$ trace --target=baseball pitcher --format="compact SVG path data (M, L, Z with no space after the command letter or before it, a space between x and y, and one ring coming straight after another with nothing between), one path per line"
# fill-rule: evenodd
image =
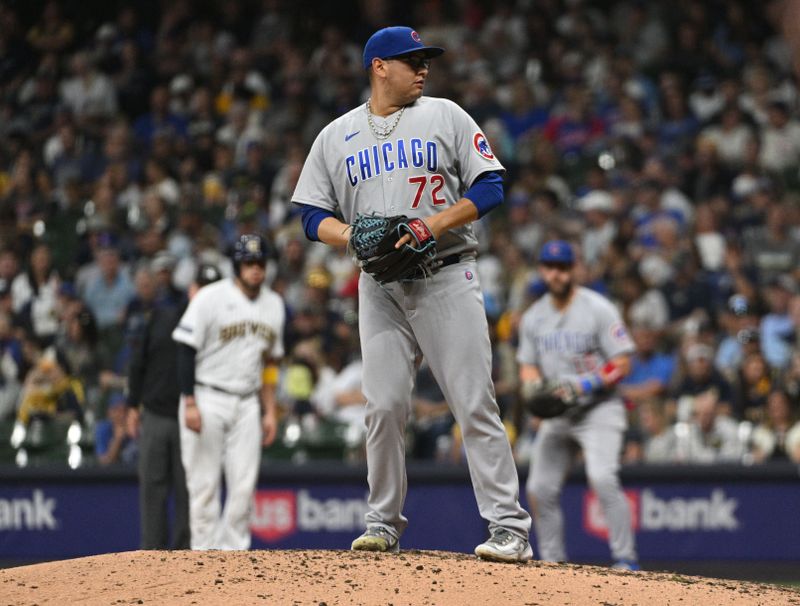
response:
M549 291L524 313L520 327L518 357L523 400L533 414L543 418L535 439L527 488L541 560L557 562L567 561L563 533L563 520L559 502L562 487L573 461L576 445L583 451L589 483L598 496L608 523L611 554L617 568L638 569L636 549L628 504L621 487L618 473L626 419L624 404L615 393L615 386L629 371L634 345L616 308L605 297L573 283L574 252L567 242L556 240L544 243L539 257L540 273Z
M502 166L494 155L485 136L470 116L450 100L422 96L432 58L444 53L442 48L425 46L417 33L409 27L390 27L377 31L365 44L363 59L370 81L370 99L325 127L311 148L292 199L301 206L307 238L341 247L350 246L363 271L359 283L359 320L366 405L368 481L370 490L366 532L352 543L353 550L398 551L400 536L408 523L402 512L406 495L405 430L409 416L417 353L424 354L463 432L466 452L480 513L488 521L491 537L475 549L480 557L504 561L528 560L532 554L528 540L530 517L518 501L518 478L491 381L491 347L475 259L477 242L470 224L503 202Z

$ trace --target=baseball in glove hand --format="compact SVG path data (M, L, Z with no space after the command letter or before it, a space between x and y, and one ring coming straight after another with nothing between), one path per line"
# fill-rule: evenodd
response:
M430 266L436 255L436 239L422 219L416 218L410 219L404 215L399 215L386 217L358 214L352 225L349 247L354 253L362 269L381 284L418 278L430 274ZM408 233L411 237L411 242L395 248L398 241Z
M523 402L527 410L534 416L545 419L560 416L577 404L577 394L573 385L567 382L553 382L542 380L534 382L529 382L524 384L521 391Z

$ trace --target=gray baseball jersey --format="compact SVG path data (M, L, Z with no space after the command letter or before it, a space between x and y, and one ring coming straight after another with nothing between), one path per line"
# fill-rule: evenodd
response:
M333 211L338 207L346 223L352 223L357 213L387 216L401 214L424 219L456 203L481 174L491 171L504 171L502 164L496 159L484 135L471 117L451 100L423 96L405 109L393 133L384 141L374 136L368 123L366 106L362 105L342 116L323 129L313 144L291 200ZM477 242L470 224L447 232L441 237L437 247L440 256L476 250ZM373 115L373 121L379 126L390 124L397 117L396 113L382 119Z
M406 494L405 431L410 412L411 392L415 374L414 362L420 351L428 361L461 428L479 510L492 531L500 526L527 540L531 519L518 500L519 481L508 441L495 398L491 374L491 351L486 316L474 257L477 241L469 224L441 235L437 244L439 258L462 255L424 280L394 282L381 287L368 273L361 273L359 285L359 331L364 364L362 383L366 406L369 507L366 522L369 527L381 527L398 538L408 523L402 512ZM351 223L358 214L401 215L423 219L455 204L482 173L504 170L474 120L455 104L445 99L422 97L386 119L372 118L378 130L387 125L396 127L385 139L374 135L364 104L329 124L316 139L303 168L292 201L334 211L339 210L345 222Z
M562 515L559 501L561 489L573 461L573 443L577 442L583 451L589 483L597 494L608 522L610 550L615 561L635 561L637 557L629 507L619 481L619 461L626 424L625 411L620 399L605 390L598 399L590 395L580 397L582 415L564 416L542 421L535 439L526 491L536 502L535 528L541 559L549 561L565 561L567 557L564 544ZM599 371L606 362L619 355L632 353L635 348L617 309L603 296L586 288L578 287L573 299L564 311L555 308L550 294L545 295L524 313L521 323L517 359L522 364L536 365L546 380L575 380L581 374Z
M580 375L599 371L607 361L619 355L633 353L635 346L616 307L605 297L587 288L578 287L573 299L566 310L562 312L555 308L550 294L546 294L526 311L521 321L519 347L517 357L519 363L535 365L540 371L543 377L550 380L575 379Z

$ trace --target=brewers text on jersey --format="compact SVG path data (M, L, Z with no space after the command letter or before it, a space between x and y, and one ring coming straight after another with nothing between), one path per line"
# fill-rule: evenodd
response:
M266 340L270 347L275 338L275 332L271 327L263 323L254 321L243 321L224 326L219 329L219 337L220 341L225 342L248 335L252 335L259 336Z

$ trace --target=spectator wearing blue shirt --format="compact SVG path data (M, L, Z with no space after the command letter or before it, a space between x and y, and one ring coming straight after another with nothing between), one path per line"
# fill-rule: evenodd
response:
M655 232L659 221L672 221L679 231L683 232L686 224L682 213L676 209L664 208L662 202L663 185L654 179L645 179L638 184L636 191L636 200L637 204L633 211L632 216L634 223L637 243L646 249L653 249L658 248L660 244Z
M620 384L619 390L624 397L638 404L646 400L664 395L667 391L675 369L675 361L672 355L657 352L657 331L647 325L637 324L632 327L632 334L636 347L636 352L632 358L631 371L628 375Z
M119 251L112 247L104 247L98 251L98 263L99 273L87 284L84 299L94 315L99 329L104 330L121 326L127 306L136 294L134 286L127 273L122 271Z
M134 463L137 455L136 443L127 436L125 423L127 411L125 395L117 391L109 399L106 417L97 423L95 429L95 455L98 463L104 466L120 462L130 464Z
M152 90L150 97L150 111L136 119L133 126L133 130L137 140L145 149L149 149L155 136L159 134L182 139L187 137L188 127L186 120L182 117L169 111L169 92L167 86L159 85Z
M765 295L769 312L762 318L760 326L761 346L766 361L773 369L782 370L788 367L792 353L792 346L795 333L795 327L789 312L789 303L796 290L796 286L793 279L787 275L781 275L770 282L766 290Z
M537 106L531 90L526 80L517 79L511 87L511 106L508 111L501 112L500 117L509 135L516 140L522 137L527 136L540 129L547 123L549 116L548 108Z
M718 313L720 326L727 333L719 342L714 364L717 369L730 380L736 377L742 362L747 354L756 351L760 351L758 327L759 321L746 297L740 294L734 294L728 300L727 305L720 309Z
M662 117L658 126L658 142L660 151L666 155L676 154L690 145L699 127L699 122L691 112L688 106L687 100L676 79L662 77L661 89L662 97L661 109Z

